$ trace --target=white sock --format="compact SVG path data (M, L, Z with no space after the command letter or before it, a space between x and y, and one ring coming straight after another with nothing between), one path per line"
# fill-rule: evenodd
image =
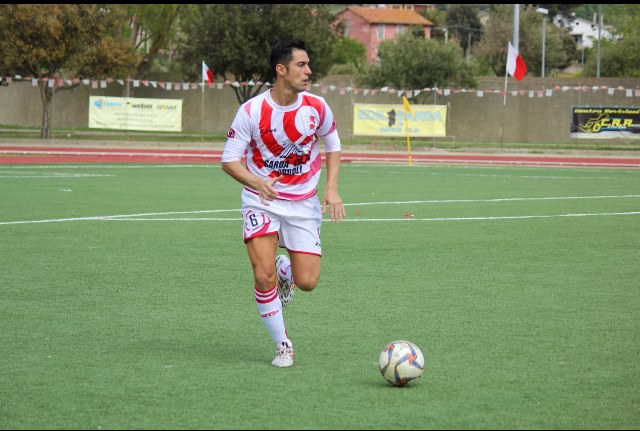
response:
M295 284L293 277L291 266L289 259L283 260L285 259L278 261L279 265L277 265L276 270L280 276L284 278L287 281L293 283L291 284Z
M282 305L275 286L265 293L254 288L255 292L255 297L258 309L262 320L266 328L273 340L277 345L281 345L282 342L286 342L292 345L290 340L288 339L282 312Z

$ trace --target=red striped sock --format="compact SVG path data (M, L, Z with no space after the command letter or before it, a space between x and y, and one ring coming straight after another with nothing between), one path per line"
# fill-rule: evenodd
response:
M282 312L282 305L275 286L266 292L255 289L255 297L257 305L262 321L273 340L275 344L279 344L283 341L291 342L288 339Z

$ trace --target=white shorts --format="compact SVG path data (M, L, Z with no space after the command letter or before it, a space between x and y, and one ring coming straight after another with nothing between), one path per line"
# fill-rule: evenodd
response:
M277 199L270 201L268 206L262 204L257 194L244 188L241 195L242 203L242 214L244 223L243 230L244 243L253 238L273 234L278 234L279 246L293 252L306 253L321 256L321 245L320 236L322 217L321 209L317 194L310 198L298 201L282 200Z

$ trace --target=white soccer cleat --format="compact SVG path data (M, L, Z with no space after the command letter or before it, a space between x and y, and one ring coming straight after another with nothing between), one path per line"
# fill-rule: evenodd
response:
M281 367L281 368L293 366L294 362L294 356L293 347L286 343L287 342L282 342L282 344L276 346L276 356L272 362L272 365L276 367Z
M292 299L294 295L295 284L287 280L284 275L281 271L290 266L290 262L288 257L284 255L277 255L276 258L277 286L277 290L283 307L285 307Z

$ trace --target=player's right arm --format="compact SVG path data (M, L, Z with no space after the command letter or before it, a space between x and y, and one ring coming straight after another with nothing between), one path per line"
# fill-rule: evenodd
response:
M248 171L244 165L239 161L232 161L222 162L222 169L234 179L244 185L258 192L260 199L263 204L268 205L268 202L274 199L278 196L278 192L274 187L275 183L282 179L282 176L264 179L257 176Z
M275 183L282 179L282 176L263 178L254 174L247 169L241 161L246 152L252 137L251 131L253 126L249 113L251 107L250 102L246 102L239 109L227 133L227 139L221 159L222 169L234 179L248 188L257 192L262 203L266 205L278 196L278 192L274 187Z

